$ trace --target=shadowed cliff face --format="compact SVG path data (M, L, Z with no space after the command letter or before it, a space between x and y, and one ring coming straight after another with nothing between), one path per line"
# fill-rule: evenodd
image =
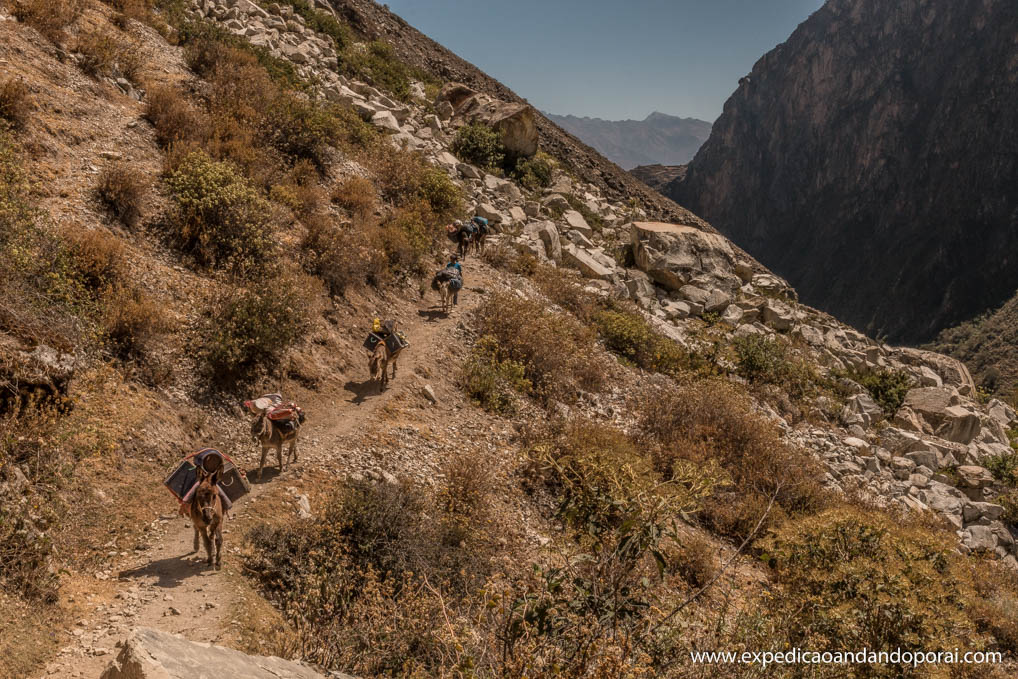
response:
M939 330L1000 304L1018 289L1018 10L1012 0L830 0L795 31L789 40L761 58L728 101L708 140L691 163L685 179L675 179L663 191L697 213L796 286L805 302L825 309L865 331L904 341L926 341Z

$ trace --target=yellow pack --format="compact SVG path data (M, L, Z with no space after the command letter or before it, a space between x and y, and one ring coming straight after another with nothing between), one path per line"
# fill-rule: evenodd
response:
M373 321L372 332L376 333L381 332L382 328L380 319L375 317Z

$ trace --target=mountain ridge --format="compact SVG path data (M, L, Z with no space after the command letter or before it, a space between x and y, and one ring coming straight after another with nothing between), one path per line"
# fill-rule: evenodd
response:
M545 113L546 117L570 133L583 140L624 169L630 170L637 166L658 164L669 165L682 164L688 162L708 136L711 126L709 122L689 117L680 117L655 111L641 119L609 120L593 117Z
M783 43L763 56L729 99L708 140L690 163L685 179L669 183L664 192L693 210L795 285L807 302L829 311L858 328L898 341L927 342L939 331L1003 303L1018 287L1018 258L1000 255L1018 248L1018 118L1011 103L1018 97L1018 69L1012 36L1018 29L1018 17L1006 3L965 1L941 6L912 0L893 5L859 0L829 0Z

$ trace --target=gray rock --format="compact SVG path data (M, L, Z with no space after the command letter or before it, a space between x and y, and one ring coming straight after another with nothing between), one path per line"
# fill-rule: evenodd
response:
M563 214L563 218L571 230L577 231L587 237L591 237L593 233L592 229L587 223L583 216L577 210L566 210Z
M383 129L387 129L395 132L399 132L401 128L394 114L390 111L386 110L375 112L371 119L372 124Z
M963 534L962 541L967 547L973 551L993 551L996 546L997 538L989 526L983 526L976 525L966 528Z
M325 679L325 676L303 665L276 657L254 656L211 644L192 642L181 637L152 629L143 627L135 630L126 641L117 657L101 675L101 679L193 679L200 676L219 677L244 677L248 679Z
M658 283L670 290L677 290L699 276L710 282L711 286L724 290L733 290L738 288L741 282L734 270L736 261L734 251L728 241L722 236L703 231L691 226L653 222L633 222L630 226L632 248L636 265Z
M588 251L571 244L562 247L562 261L564 265L569 266L578 270L585 276L589 278L602 279L607 279L613 274L613 270L602 263Z
M473 166L466 163L459 163L456 167L461 176L470 179L481 179L483 175L478 169Z
M534 201L527 201L523 207L524 211L529 217L536 218L540 216L541 204Z

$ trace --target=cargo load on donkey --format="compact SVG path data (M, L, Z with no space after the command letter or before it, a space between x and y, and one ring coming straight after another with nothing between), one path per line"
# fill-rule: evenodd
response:
M191 495L200 482L200 477L209 476L218 472L219 479L217 487L225 509L229 509L232 503L250 492L250 485L244 472L237 467L227 455L215 449L205 448L189 455L179 462L164 480L164 484L183 507L190 502Z
M373 352L375 348L380 341L384 341L390 353L394 355L403 349L410 345L406 337L402 332L395 329L396 323L392 320L387 320L383 322L376 318L373 322L372 330L368 335L363 345L369 352Z

